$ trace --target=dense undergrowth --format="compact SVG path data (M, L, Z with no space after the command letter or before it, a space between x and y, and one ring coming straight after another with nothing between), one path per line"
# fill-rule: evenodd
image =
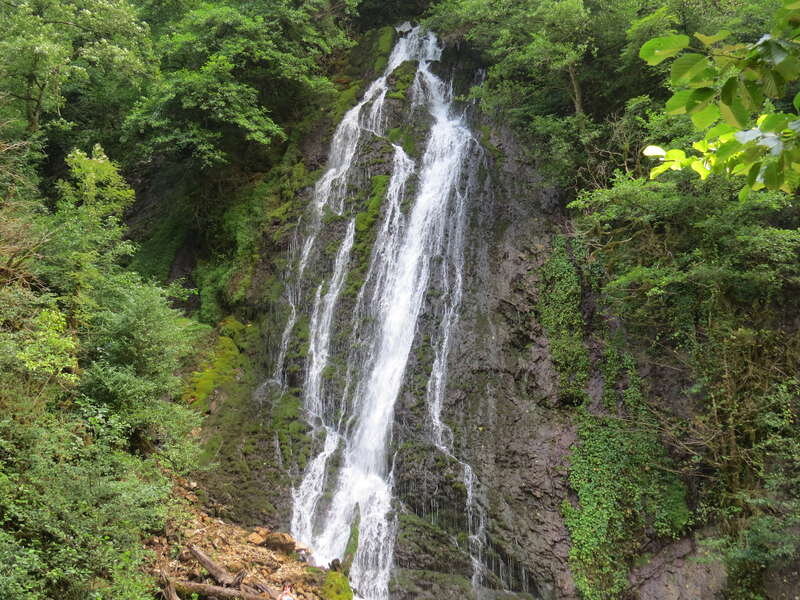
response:
M155 583L145 572L144 537L161 531L180 509L171 499L171 476L212 462L197 441L202 412L213 408L214 389L238 385L253 329L228 316L235 308L246 314L254 277L274 278L261 288L266 296L280 294L276 275L255 272L264 240L281 250L303 206L297 192L316 178L301 162L297 141L320 119L337 120L358 95L361 83L345 74L334 82L352 38L356 2L269 3L124 0L37 2L17 0L0 4L0 280L0 597L10 600L87 599L141 600L154 597ZM171 283L175 256L191 243L192 262L176 274L190 279ZM130 213L151 215L128 232L123 221ZM331 596L347 598L348 584L330 580ZM142 193L136 208L132 184ZM186 287L198 287L199 300Z

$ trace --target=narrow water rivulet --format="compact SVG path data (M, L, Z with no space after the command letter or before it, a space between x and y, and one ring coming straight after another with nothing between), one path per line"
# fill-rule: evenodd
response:
M474 165L481 151L466 122L463 111L454 105L451 85L431 69L441 59L441 47L434 34L415 28L403 27L384 73L369 86L360 102L345 114L332 139L327 169L315 187L312 211L295 246L293 270L288 288L290 312L282 340L274 381L281 385L286 346L298 319L300 293L308 266L325 226L324 214L336 214L348 221L327 275L309 293L308 345L302 395L305 412L322 449L307 464L301 483L293 491L292 534L312 549L315 562L322 565L343 557L355 527L358 541L350 572L353 588L366 600L388 599L397 518L393 515L393 483L391 447L394 414L430 284L435 279L442 302L430 340L435 356L426 388L432 443L452 458L451 436L441 417L452 328L456 326L462 295L465 221L475 177ZM393 158L370 258L357 296L345 310L341 294L350 269L357 220L348 216L348 203L360 151L371 137L385 137L387 99L392 73L407 61L417 61L407 118L429 124L421 154L415 161L400 145L392 144ZM470 466L462 462L464 483L468 490L467 516L474 569L473 585L481 585L484 516L475 497L475 478ZM345 380L334 399L324 376L332 361L332 338L337 323L349 322L349 345L343 353Z

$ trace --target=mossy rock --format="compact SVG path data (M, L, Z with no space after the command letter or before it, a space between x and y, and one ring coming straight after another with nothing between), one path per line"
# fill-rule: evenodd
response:
M392 578L390 582L390 597L405 600L476 600L477 596L472 586L470 579L462 576L434 571L402 569L394 569Z
M400 145L407 154L412 157L417 157L417 143L416 136L407 127L398 127L388 130L387 135L388 139L393 143Z
M235 342L229 337L223 335L218 337L206 360L202 364L201 368L190 376L182 394L183 401L193 403L203 412L208 408L207 401L213 391L223 385L233 380L237 370L242 366L242 358ZM244 325L239 324L243 329Z
M376 236L375 227L381 212L382 206L387 193L390 180L390 175L374 175L371 180L370 192L366 199L363 210L356 214L356 236L352 251L354 263L349 272L343 292L344 297L355 297L363 284L369 264L373 244Z
M393 71L388 80L390 91L387 95L388 98L403 100L407 100L410 87L414 81L419 64L419 61L405 61Z
M321 595L324 600L352 600L354 595L347 578L343 573L334 571L329 571L326 576L321 591Z
M384 71L388 63L388 59L396 39L397 35L394 27L388 26L368 31L362 36L358 44L350 51L346 70L342 75L354 78L362 78L373 79Z

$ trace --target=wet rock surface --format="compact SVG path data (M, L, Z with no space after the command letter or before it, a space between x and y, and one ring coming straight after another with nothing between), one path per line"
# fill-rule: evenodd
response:
M543 187L511 136L489 122L477 122L487 133L484 142L495 150L484 154L485 177L479 188L472 191L461 316L449 358L449 382L442 415L452 431L454 454L471 465L480 483L479 493L488 517L490 546L485 558L492 573L487 576L487 585L515 590L520 598L524 589L544 598L570 598L576 595L567 566L568 536L559 508L567 493L566 474L568 448L576 439L566 414L556 406L555 375L544 334L535 317L537 269L547 255L558 214L551 192ZM410 367L408 396L398 414L399 446L396 474L399 499L422 519L437 520L441 531L449 531L455 540L458 532L465 532L466 493L457 494L457 484L464 476L441 451L438 466L435 459L438 450L423 443L431 436L413 400L426 390L412 389L415 370L429 368L422 360ZM426 565L416 561L415 568L432 572L438 560L434 555ZM424 576L407 574L403 579L421 593L416 582ZM396 553L405 556L409 542L400 538ZM406 458L410 445L422 459ZM440 544L439 555L444 555L454 547ZM444 571L472 576L471 569ZM426 333L423 320L418 337L424 341ZM436 311L435 301L429 300L431 313Z
M707 553L697 546L692 538L685 538L665 547L651 558L645 565L632 570L630 577L632 591L641 599L655 598L667 600L714 600L720 597L720 593L725 587L727 577L724 567L718 562L710 561Z

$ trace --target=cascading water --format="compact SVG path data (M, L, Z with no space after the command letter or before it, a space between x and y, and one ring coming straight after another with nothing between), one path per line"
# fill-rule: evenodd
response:
M315 561L323 565L344 555L354 522L358 522L358 544L349 574L360 599L387 600L396 524L392 511L393 480L389 452L395 405L402 386L422 307L434 272L441 283L446 301L435 335L435 358L429 380L427 397L435 445L452 457L450 433L440 417L451 332L457 321L462 296L464 227L471 178L470 161L480 150L462 116L453 109L451 87L431 71L431 64L439 60L442 53L434 34L406 27L392 52L385 73L369 86L362 100L346 114L336 131L330 148L329 167L315 187L313 211L303 244L296 244L294 282L299 286L322 228L323 208L342 216L346 208L351 171L361 142L368 136L384 136L386 100L391 72L408 60L419 61L412 89L412 112L424 111L432 122L424 152L417 165L398 144L393 146L392 172L382 206L383 215L372 250L370 263L351 315L339 317L353 324L344 393L337 405L346 411L338 417L328 404L323 373L330 359L332 328L353 245L355 221L351 220L339 248L331 277L317 287L309 327L309 345L303 394L304 405L315 435L325 438L322 451L308 464L302 481L293 493L292 534L312 549ZM469 495L467 508L476 585L481 584L480 548L484 542L485 515L475 516L474 477L468 465L462 463ZM289 291L291 313L283 336L280 359L297 320L297 286ZM413 197L408 191L410 179L417 179ZM282 364L277 364L275 381L281 381Z

